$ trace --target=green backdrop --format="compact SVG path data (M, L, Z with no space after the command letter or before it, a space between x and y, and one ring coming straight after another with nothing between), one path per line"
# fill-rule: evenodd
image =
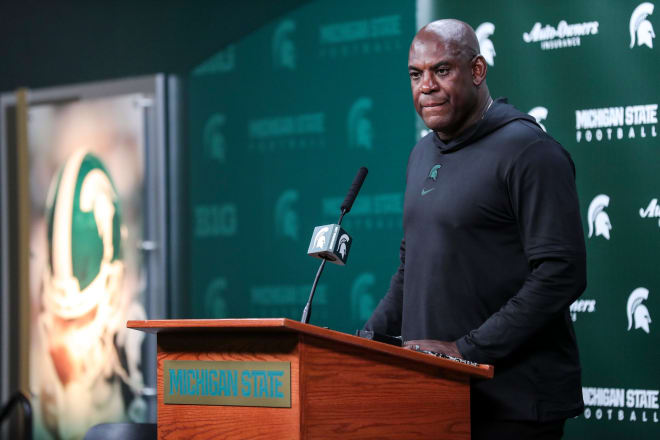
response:
M355 237L347 267L328 265L317 292L311 323L351 333L363 324L385 291L397 266L407 156L421 130L412 106L407 75L407 49L417 26L416 17L464 19L476 29L489 65L488 83L493 97L507 96L512 104L533 115L574 156L588 255L588 288L571 308L581 351L586 412L568 423L566 438L660 438L659 410L660 352L654 318L660 319L660 281L656 254L660 246L660 184L656 172L660 156L657 117L660 88L657 78L660 56L653 36L660 25L651 3L614 1L554 2L419 1L419 5L394 0L356 2L321 0L305 5L216 54L195 69L190 78L190 176L191 224L190 239L191 309L194 317L287 317L299 319L319 261L305 255L313 226L337 221L339 206L358 167L367 166L371 172L344 226Z

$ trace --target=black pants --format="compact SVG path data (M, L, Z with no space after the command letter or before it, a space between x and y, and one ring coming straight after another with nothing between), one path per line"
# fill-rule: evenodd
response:
M473 420L472 427L472 440L558 440L562 438L564 429L565 420L561 420L548 422L509 421L489 420Z

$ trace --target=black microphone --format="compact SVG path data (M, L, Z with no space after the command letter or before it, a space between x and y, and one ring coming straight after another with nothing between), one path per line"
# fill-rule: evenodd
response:
M313 298L317 285L326 263L328 261L341 265L345 265L351 245L352 239L348 233L340 226L342 222L344 215L349 212L356 198L367 175L368 171L366 167L361 167L356 176L341 207L341 213L337 224L318 226L314 229L308 251L308 255L322 259L321 263L313 283L308 301L303 311L301 322L308 323L311 316L311 311Z
M365 167L361 167L358 171L350 188L340 208L341 212L344 214L350 211L355 200L368 173L368 169ZM341 219L339 223L341 223Z

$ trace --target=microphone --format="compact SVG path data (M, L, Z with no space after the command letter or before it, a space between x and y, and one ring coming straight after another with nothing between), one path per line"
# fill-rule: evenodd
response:
M368 169L365 167L361 167L358 171L350 188L340 208L343 215L344 214L350 212L350 211L355 200L368 173ZM341 218L339 222L341 224Z
M346 264L352 241L351 237L341 226L344 215L350 211L357 196L368 173L367 167L361 167L358 171L348 192L340 208L341 212L337 224L332 224L315 227L308 250L308 255L322 260L313 283L309 297L302 314L301 322L308 323L311 316L311 306L316 287L327 261L329 261L342 266Z

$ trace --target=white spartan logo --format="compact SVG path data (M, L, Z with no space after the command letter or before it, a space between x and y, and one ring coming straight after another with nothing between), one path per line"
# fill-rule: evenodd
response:
M481 55L483 56L489 66L494 66L494 59L496 55L496 52L493 44L489 37L494 33L495 29L495 25L490 22L485 22L480 24L475 31L479 43Z
M608 207L610 199L610 197L601 193L595 197L590 204L588 210L588 220L589 230L588 237L597 236L602 236L609 241L610 238L610 231L612 227L609 216L604 209Z
M343 259L345 260L346 256L347 248L347 244L350 240L350 238L347 234L343 234L340 238L339 243L339 249L338 251Z
M545 126L541 122L546 119L548 115L548 111L547 108L540 106L531 109L528 113L530 115L535 118L538 124L543 130L545 132L547 131Z
M655 36L652 24L646 18L653 13L654 5L648 2L644 2L635 8L631 16L629 24L630 38L631 36L630 46L631 50L637 42L637 46L645 45L653 49L653 40Z
M326 244L326 234L329 230L329 227L322 227L317 233L314 240L315 246L315 248L320 249L324 248Z
M640 328L648 334L650 333L650 329L649 324L652 322L647 307L642 302L648 299L649 290L642 287L638 287L630 295L627 302L628 332L632 329L633 323L635 329Z

